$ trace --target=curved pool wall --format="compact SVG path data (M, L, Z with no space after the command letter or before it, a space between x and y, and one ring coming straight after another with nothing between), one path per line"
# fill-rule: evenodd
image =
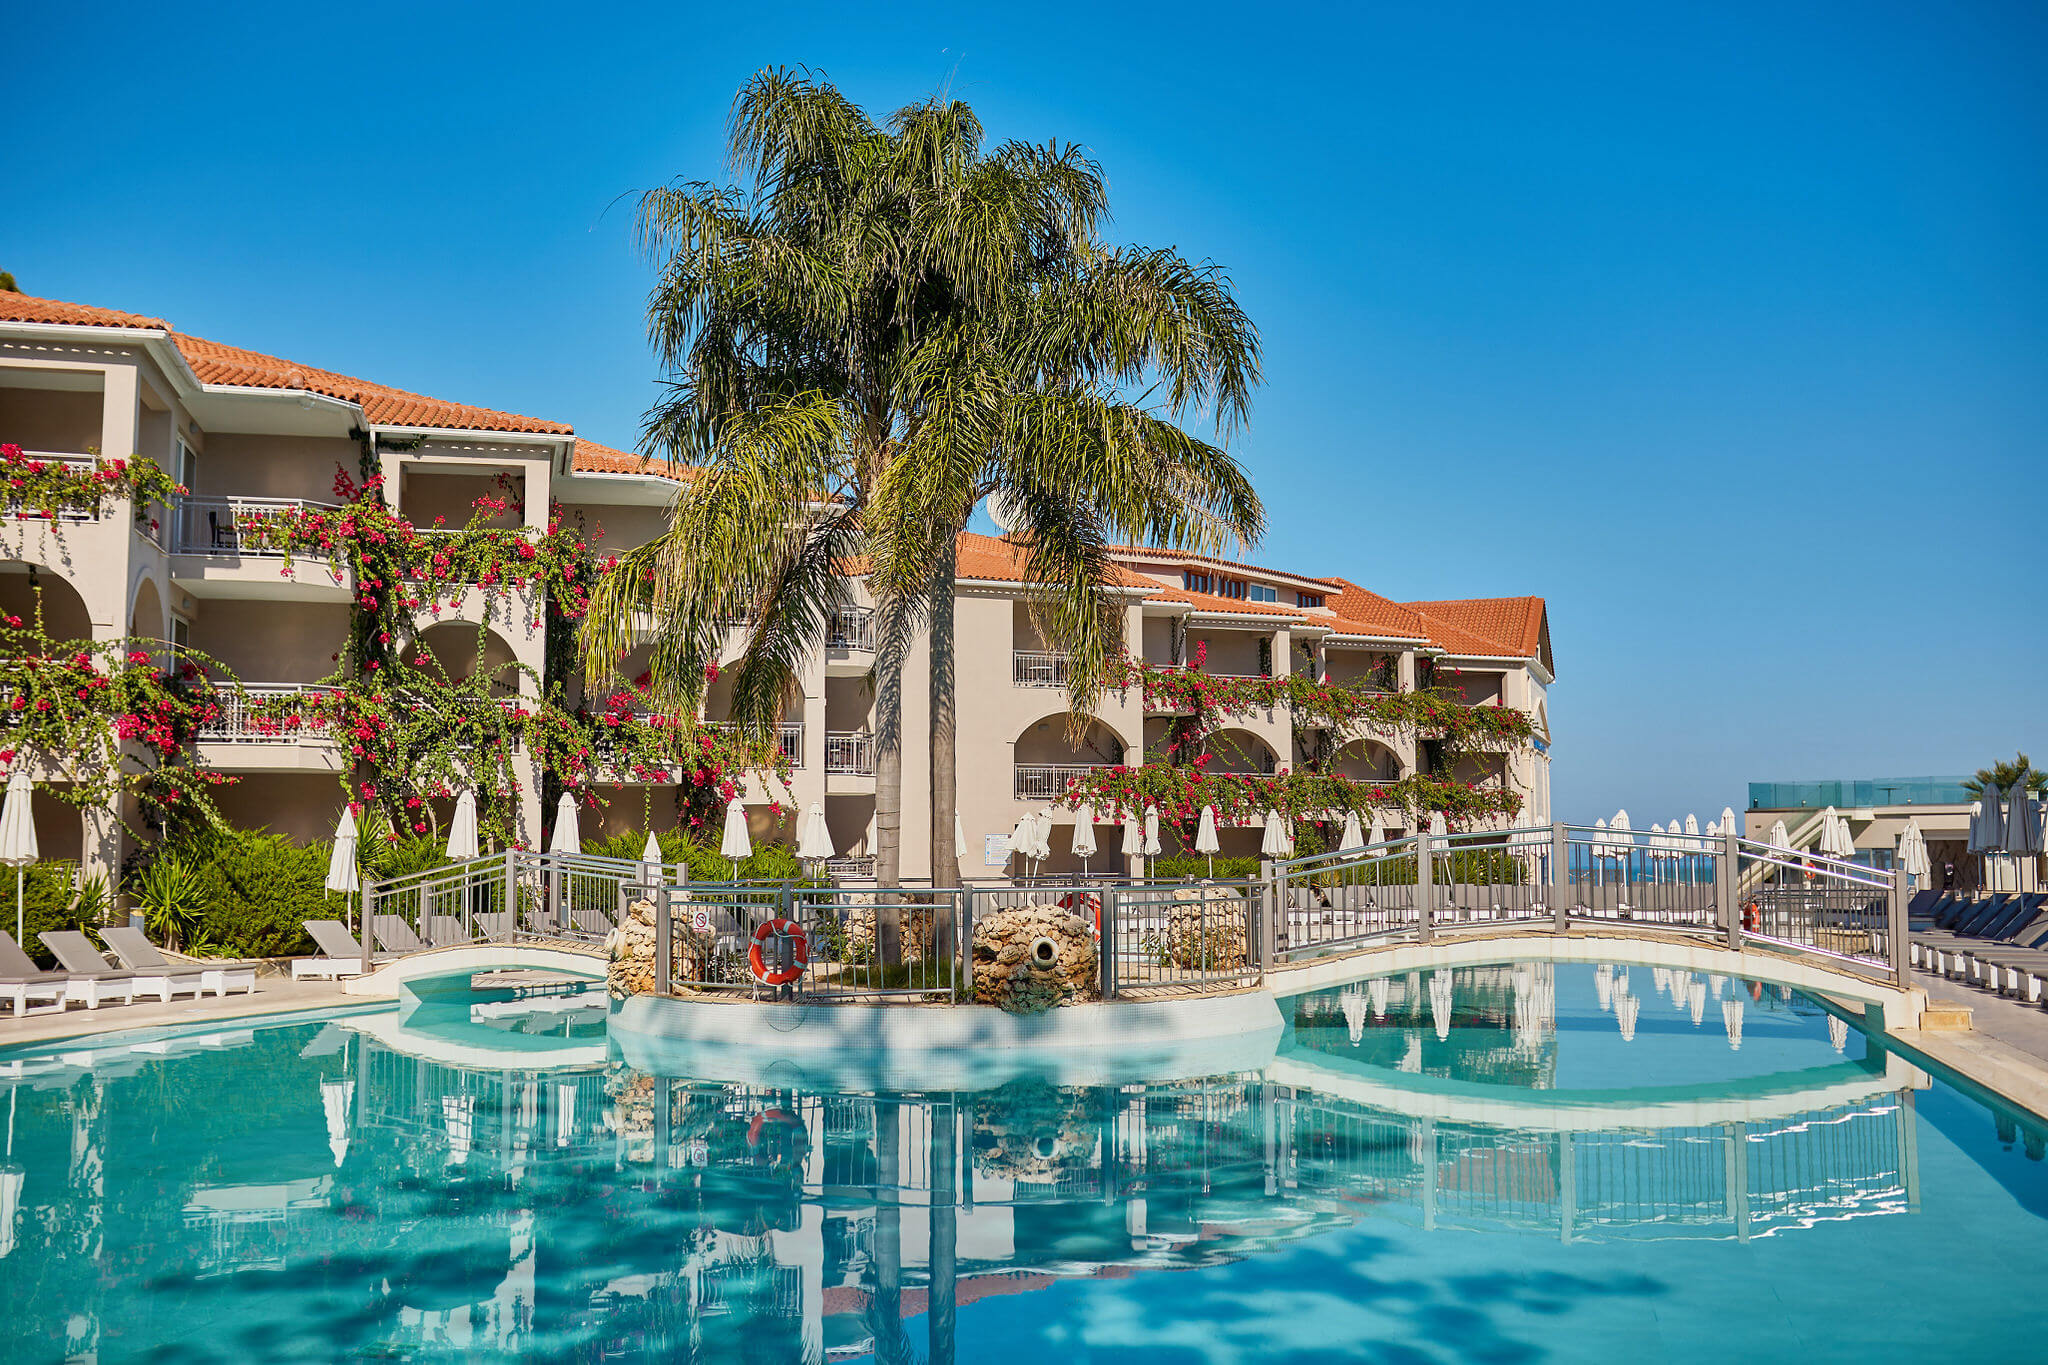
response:
M656 1074L763 1084L786 1083L799 1076L809 1083L855 1088L984 1089L1027 1074L1058 1084L1113 1085L1258 1069L1271 1061L1286 1026L1273 996L1263 990L1230 995L1147 1002L1087 1003L1020 1017L990 1006L812 1006L763 1002L633 996L616 1003L610 1025L611 1042L627 1065Z
M1435 1361L2031 1358L2047 1325L2033 1281L2048 1252L2048 1128L1933 1080L1805 998L1753 980L1515 961L1381 978L1283 1000L1269 1061L1238 1072L1090 1085L1022 1074L968 1091L940 1071L888 1088L786 1066L755 1080L654 1074L614 1051L590 1061L572 1027L437 1006L328 1023L219 1029L128 1046L1 1055L14 1219L0 1229L0 1360L551 1359L555 1358L971 1361L1412 1359Z

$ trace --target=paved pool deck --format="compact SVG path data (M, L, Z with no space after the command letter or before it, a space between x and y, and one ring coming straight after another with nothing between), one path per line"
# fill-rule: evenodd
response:
M1913 983L1925 990L1931 1002L1964 1006L1971 1011L1971 1030L1897 1030L1893 1036L1905 1045L2048 1121L2048 1010L1978 990L1916 971Z
M0 1015L0 1048L52 1042L132 1030L202 1025L302 1011L362 1007L363 1001L345 994L338 983L322 980L295 981L283 976L258 977L253 992L198 998L180 997L170 1002L140 1001L130 1004L104 1004L92 1011L76 1005L60 1013L45 1007L18 1018L10 1014Z

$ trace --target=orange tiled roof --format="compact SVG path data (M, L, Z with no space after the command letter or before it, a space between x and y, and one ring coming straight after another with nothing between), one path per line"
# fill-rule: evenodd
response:
M1432 637L1453 653L1492 657L1541 658L1548 667L1549 648L1546 607L1542 597L1512 597L1417 602L1408 604L1428 622Z
M1271 603L1264 603L1174 588L1163 588L1151 599L1155 601L1191 604L1197 611L1241 615L1270 615L1299 621L1310 619L1301 608Z
M1341 578L1333 577L1319 580L1337 590L1325 597L1325 604L1337 617L1332 627L1340 633L1408 640L1425 640L1429 638L1428 628L1419 615L1411 609Z
M0 292L0 321L165 330L202 383L317 393L360 405L367 420L378 425L570 435L569 425L425 396L181 333L162 320L124 312Z
M960 578L1002 582L1025 582L1025 548L1022 543L1005 538L990 537L972 533L962 533L956 541L956 573ZM1114 586L1152 589L1159 587L1156 582L1111 563L1107 582Z
M575 442L572 454L572 471L577 472L651 475L681 481L694 477L695 471L692 467L611 448L579 437Z

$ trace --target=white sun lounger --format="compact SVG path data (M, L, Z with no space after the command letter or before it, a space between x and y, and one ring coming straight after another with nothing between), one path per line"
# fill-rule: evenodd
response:
M186 964L176 964L169 962L141 931L131 928L107 927L100 930L101 937L126 967L144 977L153 972L198 972L200 979L199 994L209 991L223 998L231 989L253 994L256 971L255 962L236 960L209 960Z
M0 931L0 997L11 1001L15 1016L25 1014L32 999L49 1000L57 1010L65 1009L67 973L47 972L38 968L10 934Z
M319 949L317 956L296 958L292 962L293 980L309 977L324 977L333 979L364 974L369 968L369 960L362 947L341 922L330 920L301 922Z
M65 1002L80 1001L95 1010L103 999L119 998L131 1003L136 993L154 994L166 1003L171 997L170 982L139 979L133 971L109 967L103 956L80 931L47 931L38 935L43 944L51 950L67 975ZM196 995L199 985L196 973L191 976L189 988Z

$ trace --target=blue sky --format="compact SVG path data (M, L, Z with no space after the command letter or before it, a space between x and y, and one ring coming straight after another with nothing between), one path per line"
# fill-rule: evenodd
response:
M32 6L13 16L0 260L26 292L168 316L180 329L433 394L572 421L588 437L629 446L653 388L640 319L649 270L630 248L627 194L674 177L722 178L722 122L738 83L764 63L808 63L879 115L943 83L975 105L994 136L1080 141L1105 165L1117 214L1111 236L1224 263L1265 339L1268 380L1238 449L1268 502L1271 532L1257 559L1351 578L1397 598L1537 593L1549 598L1560 677L1552 700L1557 808L1574 819L1628 807L1637 823L1741 803L1747 780L1962 772L2021 746L2047 752L2042 473L2048 424L2048 89L2037 79L2048 16L2026 5L1708 5L1017 8L976 16L957 6L354 7L349 10Z

